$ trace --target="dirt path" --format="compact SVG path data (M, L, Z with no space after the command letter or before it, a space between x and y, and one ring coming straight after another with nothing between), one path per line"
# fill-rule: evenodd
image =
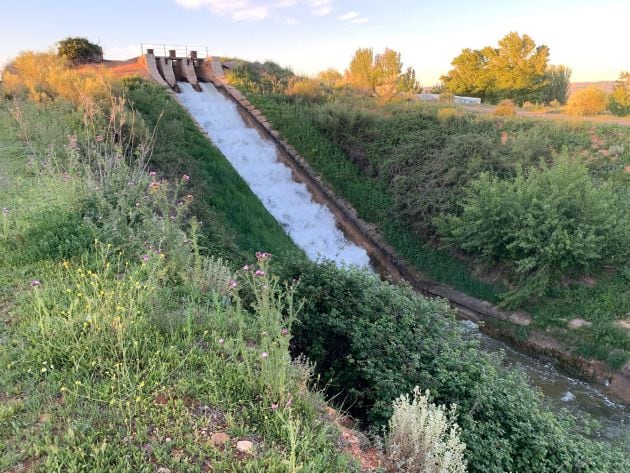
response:
M598 124L614 124L622 126L630 126L630 118L626 117L598 116L575 116L557 112L556 113L552 112L548 113L517 109L517 116L533 118L538 118L561 121L567 121L571 122L578 121L590 122ZM490 114L494 112L496 106L490 105L465 105L460 108L475 113Z

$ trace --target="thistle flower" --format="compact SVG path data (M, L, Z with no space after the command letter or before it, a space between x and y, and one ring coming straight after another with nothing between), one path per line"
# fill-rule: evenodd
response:
M255 275L261 277L266 275L265 271L261 269L257 269L255 272Z
M231 279L228 284L229 288L234 289L236 289L238 285L237 281L233 279Z
M242 269L244 270L242 271L248 272L250 270L250 266L248 265L244 265Z
M278 404L276 403L272 403L271 406L271 410L273 411L277 410L278 406Z
M218 341L219 344L222 345L226 342L225 341L223 338L220 338Z
M272 255L271 254L266 252L262 252L258 251L257 253L256 251L256 257L258 260L259 261L264 261L270 259Z
M150 183L149 188L151 191L155 191L159 190L160 186L160 185L158 182L154 181Z
M191 179L190 178L188 175L184 174L182 177L182 181L187 182Z
M266 352L262 352L260 357L263 359L265 359L270 355Z
M154 171L150 171L149 174L149 176L153 177L156 176L156 172Z
M285 336L289 334L289 330L286 328L282 328L280 332L282 336Z
M33 287L39 287L41 284L42 283L38 280L33 280L30 282L30 286Z

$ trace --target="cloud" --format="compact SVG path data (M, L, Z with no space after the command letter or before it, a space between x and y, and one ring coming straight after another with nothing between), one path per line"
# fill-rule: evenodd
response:
M284 18L287 25L291 25L291 26L300 24L300 21L295 18L291 17Z
M288 24L297 24L298 22L294 16L287 17L278 10L291 10L291 13L297 13L301 10L316 16L328 16L334 9L336 0L173 0L178 4L184 8L193 9L208 8L216 15L229 17L234 21L245 21L256 22L271 18L283 19Z
M354 11L350 11L336 18L339 19L337 20L344 21L351 20L354 18L358 17L360 14L359 12Z
M311 11L314 15L321 16L325 16L329 15L332 11L334 4L334 0L310 0Z
M359 24L361 23L365 23L370 21L370 18L362 17L358 18L355 18L350 21L353 23Z

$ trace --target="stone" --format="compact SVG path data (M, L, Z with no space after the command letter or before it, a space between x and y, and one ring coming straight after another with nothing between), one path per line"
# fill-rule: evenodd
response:
M619 320L614 323L620 328L630 332L630 319L625 319L627 320Z
M246 440L240 440L242 441L238 441L236 445L236 449L240 452L246 454L253 454L253 449L254 447L253 442Z
M578 329L584 327L588 327L592 326L592 323L583 319L579 318L577 318L570 321L569 320L568 327L570 329Z
M157 469L157 473L172 473L170 469L165 467L160 467Z
M216 432L211 435L210 439L211 443L215 446L220 446L229 442L231 437L227 434L223 432Z

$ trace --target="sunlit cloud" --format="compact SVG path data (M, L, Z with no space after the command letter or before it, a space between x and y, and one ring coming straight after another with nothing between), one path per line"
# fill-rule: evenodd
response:
M362 17L358 18L355 18L350 21L353 23L358 24L365 23L370 21L370 18Z
M286 24L291 26L300 24L300 21L295 18L291 17L287 17L285 20Z
M358 12L354 11L350 11L336 18L341 21L346 21L351 20L359 16L361 14Z
M256 22L271 18L282 19L288 24L296 24L300 21L295 19L295 15L287 18L279 11L290 10L292 14L301 12L312 15L324 17L332 13L335 7L336 0L175 0L176 3L185 8L192 9L208 8L216 15L229 17L234 21L251 21Z

